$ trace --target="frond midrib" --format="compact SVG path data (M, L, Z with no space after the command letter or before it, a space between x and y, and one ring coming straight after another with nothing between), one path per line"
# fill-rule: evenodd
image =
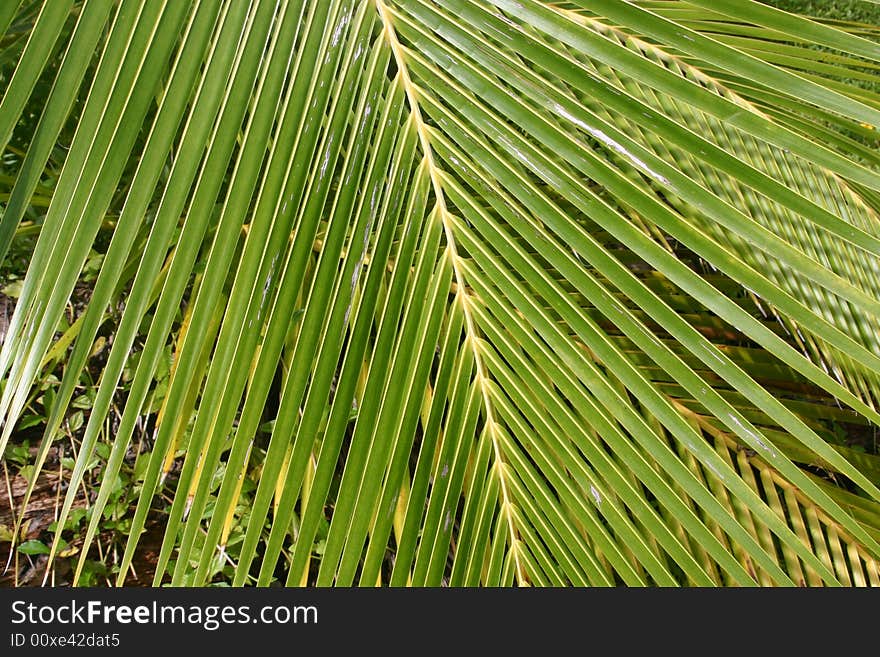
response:
M435 160L427 125L423 117L418 99L418 90L409 73L403 49L394 27L391 11L383 0L374 0L383 28L383 34L391 50L407 100L435 197L435 209L443 228L445 239L445 256L449 258L453 271L455 300L460 304L464 319L465 337L464 346L472 350L475 366L475 384L479 387L485 418L485 430L492 443L494 463L492 470L498 478L501 500L500 512L508 527L511 554L514 560L518 584L527 584L527 579L518 550L519 539L512 511L513 505L509 490L510 484L506 480L504 459L497 435L497 426L485 368L478 341L479 336L470 306L470 301L457 247L450 220L450 212L446 203L441 177L441 171Z

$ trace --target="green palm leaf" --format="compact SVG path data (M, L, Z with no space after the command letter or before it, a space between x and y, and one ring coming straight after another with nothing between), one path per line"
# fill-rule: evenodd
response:
M37 398L46 410L24 509L85 377L98 373L56 523L63 528L96 461L100 466L73 580L81 578L107 517L125 519L114 579L125 582L146 529L161 517L162 537L153 584L424 585L880 585L880 454L864 437L880 426L880 287L880 183L875 135L880 123L876 27L811 21L750 1L349 0L261 2L87 1L15 7L7 14L0 127L5 150L0 255L27 251L29 262L0 351L0 452L10 453ZM97 249L101 256L88 301L75 321L58 326ZM69 536L56 530L49 558L57 558Z

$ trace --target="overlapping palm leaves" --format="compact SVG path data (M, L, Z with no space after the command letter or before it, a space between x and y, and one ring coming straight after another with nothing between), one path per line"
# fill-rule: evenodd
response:
M23 153L10 149L0 244L5 254L27 214L63 127L75 126L0 355L0 450L7 447L50 354L69 348L36 465L41 468L102 327L112 323L112 342L57 524L63 526L133 350L139 354L93 506L83 554L92 542L139 423L159 399L119 575L122 583L161 489L172 494L155 582L203 585L215 577L217 560L234 563L233 583L449 585L880 585L880 458L833 440L835 427L861 437L878 427L880 199L876 146L880 98L873 89L880 52L871 26L818 24L753 2L467 0L87 1L4 6L5 55L18 60L0 106L0 135L7 144L35 105L29 92L47 74L54 82ZM60 338L57 324L108 213L112 235L85 312ZM173 356L168 390L156 390L157 372L170 344ZM259 481L247 505L240 504L245 479ZM235 526L243 530L233 556L226 545Z

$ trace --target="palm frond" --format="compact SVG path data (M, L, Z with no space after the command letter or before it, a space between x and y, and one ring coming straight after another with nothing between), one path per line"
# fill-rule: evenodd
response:
M880 49L867 27L813 22L751 1L328 0L242 3L85 0L0 13L0 25L30 25L5 84L0 116L6 206L0 224L0 256L25 235L38 233L0 354L0 453L18 441L16 427L65 355L49 396L33 472L43 468L85 372L100 372L56 524L63 529L96 453L102 465L74 578L79 578L128 467L139 474L115 581L124 583L151 518L162 515L163 538L153 583L333 585L880 585L880 457L872 446L843 444L839 432L859 438L879 427L880 181L872 139L880 123L876 78ZM57 330L86 264L99 244L103 257L87 303L74 323ZM30 95L44 75L55 81L47 98ZM69 130L73 138L55 170L57 142ZM113 336L98 365L95 340ZM50 559L61 551L63 530L55 531ZM112 439L102 457L99 448L112 418ZM41 216L36 192L52 198Z

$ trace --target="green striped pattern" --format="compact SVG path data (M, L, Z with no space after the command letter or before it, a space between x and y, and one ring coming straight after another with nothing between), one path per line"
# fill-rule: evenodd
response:
M12 149L1 173L0 257L24 236L38 235L0 354L0 453L16 441L16 426L51 371L63 362L35 466L42 469L103 331L113 332L57 521L64 525L112 418L113 430L74 577L80 576L133 449L140 479L115 582L125 582L143 531L159 513L164 533L153 584L207 586L226 565L233 585L852 586L880 585L880 456L834 439L835 426L865 436L880 427L880 182L876 144L880 106L874 90L880 52L871 26L812 22L749 0L659 2L499 0L70 1L3 10L0 26L27 26L27 37L3 41L17 62L0 102L0 141L8 145L42 75L55 76L25 153ZM56 330L91 250L107 235L100 271L83 314L60 334ZM60 134L76 127L57 176L46 182Z

